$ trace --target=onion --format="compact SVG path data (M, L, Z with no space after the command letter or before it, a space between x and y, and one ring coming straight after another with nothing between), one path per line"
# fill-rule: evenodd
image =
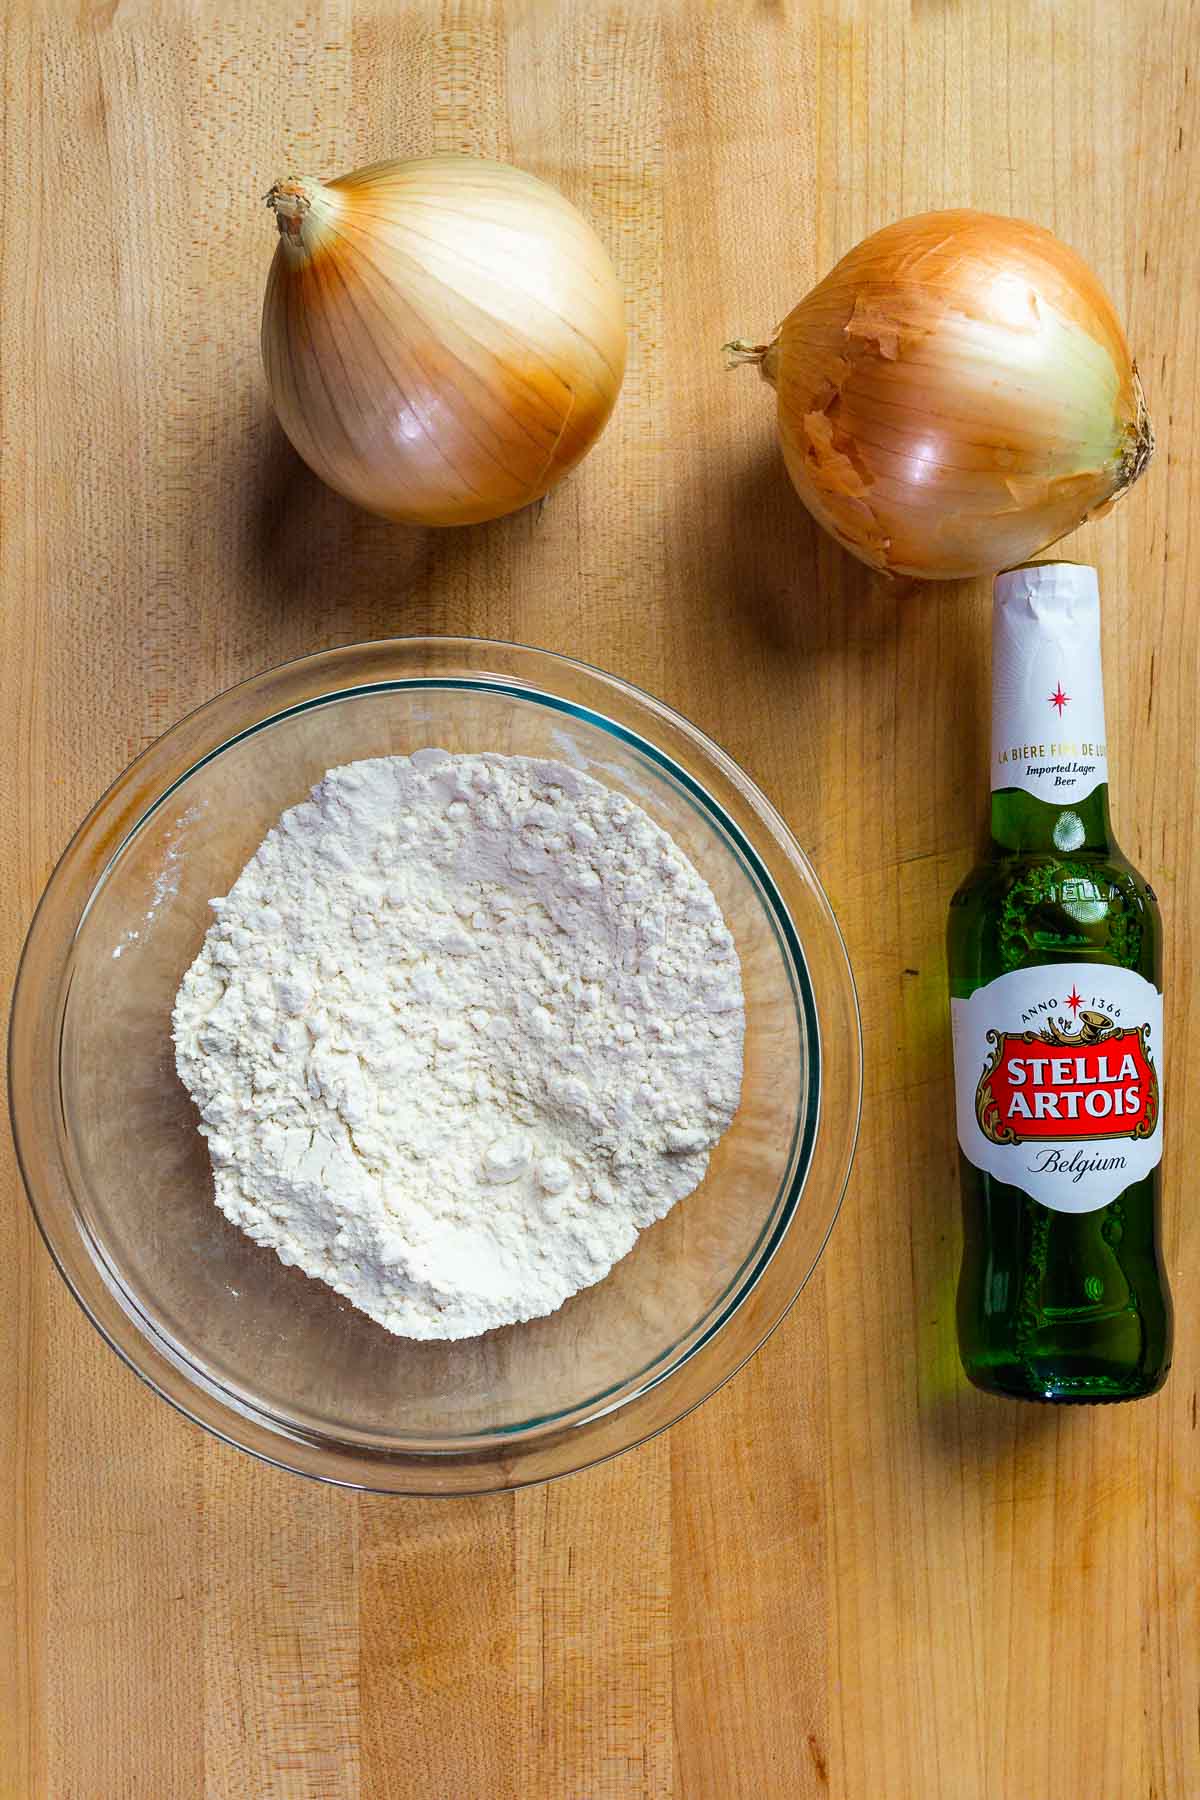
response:
M592 227L556 189L513 167L460 155L375 164L326 184L304 177L278 182L267 196L281 233L267 284L262 324L263 365L280 422L300 455L331 486L374 513L424 525L458 525L496 518L539 498L585 455L612 411L624 370L626 342L622 296L614 268Z
M880 571L938 579L992 573L1031 556L1107 507L1141 475L1153 451L1153 436L1139 378L1111 303L1087 264L1046 230L1027 222L959 209L900 220L864 240L788 315L772 344L727 346L737 361L754 360L778 392L778 427L789 477L814 516L851 552Z

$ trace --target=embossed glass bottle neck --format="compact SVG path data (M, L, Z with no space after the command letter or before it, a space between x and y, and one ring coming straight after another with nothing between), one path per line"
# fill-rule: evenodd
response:
M1074 807L1056 807L1020 789L999 789L991 794L990 845L991 855L1040 854L1063 856L1082 853L1113 854L1117 849L1110 821L1108 783L1102 784Z

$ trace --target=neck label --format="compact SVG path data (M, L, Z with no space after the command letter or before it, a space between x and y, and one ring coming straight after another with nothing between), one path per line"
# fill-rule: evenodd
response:
M964 1155L975 1166L1056 1211L1082 1213L1104 1206L1151 1172L1162 1158L1162 997L1153 984L1134 971L1103 965L1062 963L1005 973L967 999L951 999L958 1137Z
M993 703L991 790L1021 789L1054 806L1075 806L1108 780L1100 649L1098 593L1094 570L1074 564L1050 564L1011 572L997 579L993 615Z

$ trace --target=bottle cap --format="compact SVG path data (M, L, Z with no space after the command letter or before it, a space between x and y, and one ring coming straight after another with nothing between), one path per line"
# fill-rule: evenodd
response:
M994 584L994 601L997 606L1004 606L1014 601L1042 599L1069 603L1074 600L1090 602L1093 607L1098 605L1098 584L1096 571L1092 566L1066 561L1049 561L1025 564L1002 572L996 576Z

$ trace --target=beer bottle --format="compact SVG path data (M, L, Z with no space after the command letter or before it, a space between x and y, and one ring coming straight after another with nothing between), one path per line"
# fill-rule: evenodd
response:
M984 857L950 902L948 949L964 1241L957 1309L959 1349L969 1380L991 1393L1052 1402L1119 1401L1149 1395L1162 1385L1171 1363L1172 1310L1160 1249L1163 1046L1160 925L1155 894L1114 843L1109 816L1097 581L1093 568L1049 561L1004 572L994 583L990 837Z

